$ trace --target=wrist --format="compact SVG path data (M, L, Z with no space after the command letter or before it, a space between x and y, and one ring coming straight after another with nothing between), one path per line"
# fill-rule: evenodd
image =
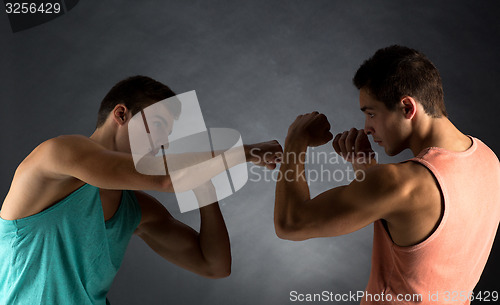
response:
M215 194L215 188L211 180L208 181L203 183L198 186L192 190L196 196L202 196L206 197L212 194Z
M284 150L287 151L303 151L307 150L308 144L307 140L305 140L305 137L298 136L293 134L288 134L285 140L285 145Z
M293 139L287 139L285 142L284 153L282 161L282 168L299 164L303 164L305 163L307 148L308 146L306 142L297 138Z
M253 155L252 153L253 145L251 144L244 144L243 147L246 161L248 162L252 162L253 161L252 159Z

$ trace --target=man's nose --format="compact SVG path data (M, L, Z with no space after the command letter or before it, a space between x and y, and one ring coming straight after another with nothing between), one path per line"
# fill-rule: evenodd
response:
M169 145L169 142L167 138L167 141L163 144L163 148L166 149L168 149Z
M160 133L162 134L157 134L157 136L154 142L156 147L157 145L158 147L163 146L164 149L167 149L169 146L169 138L167 133Z
M164 149L168 149L169 145L169 142L168 137L163 137L158 143L158 145L163 147Z
M365 122L364 131L366 135L371 135L373 132L373 128L366 123Z

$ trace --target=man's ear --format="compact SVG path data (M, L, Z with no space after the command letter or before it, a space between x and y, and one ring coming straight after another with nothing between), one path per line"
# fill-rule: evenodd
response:
M413 98L409 96L406 96L401 99L400 104L402 107L403 113L406 119L412 119L415 115L417 111L417 103Z
M113 110L112 113L114 122L115 121L119 126L124 125L127 121L129 117L129 113L130 113L126 106L122 104L117 104Z

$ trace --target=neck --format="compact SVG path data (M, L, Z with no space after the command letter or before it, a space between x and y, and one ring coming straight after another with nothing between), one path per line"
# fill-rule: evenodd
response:
M104 147L109 150L117 151L117 148L115 136L115 132L112 131L111 128L107 128L105 124L95 130L93 134L89 138L98 143Z
M453 151L461 152L466 150L470 147L472 143L469 137L468 137L461 132L445 117L439 118L429 118L419 124L416 129L417 130L410 140L410 148L415 156L419 154L424 149L430 147L438 147Z

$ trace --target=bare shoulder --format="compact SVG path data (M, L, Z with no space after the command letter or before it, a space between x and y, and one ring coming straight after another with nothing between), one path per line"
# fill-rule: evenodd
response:
M82 135L62 135L49 139L41 143L35 150L39 149L46 152L50 149L61 149L68 148L74 146L85 146L90 144L94 146L98 144L87 137Z
M439 188L436 180L431 171L421 164L416 162L409 161L393 165L397 166L400 177L405 180L407 184L411 191L418 192L429 191L433 189L439 192Z
M103 147L87 137L82 135L63 135L50 139L40 144L35 150L40 150L40 153L46 155L54 155L60 157L64 157L64 154L73 153L82 153L89 150L104 149Z
M441 200L441 190L438 182L430 170L420 163L409 161L399 165L403 174L405 175L406 179L411 186L413 203L418 209L440 206Z
M365 172L365 179L359 183L370 195L370 199L375 201L379 199L386 205L390 206L391 215L387 215L389 219L393 215L398 215L415 212L426 208L430 205L434 205L435 201L439 202L440 196L440 192L433 175L423 166L414 162L403 162L405 163L383 164L377 165L370 168Z
M99 147L100 145L93 141L89 138L85 136L81 135L62 135L57 137L49 139L43 142L36 147L28 157L35 156L49 156L54 155L59 156L65 152L76 151L80 148L85 147Z
M358 183L365 188L368 188L371 194L383 194L385 198L389 194L397 192L398 193L405 192L408 186L405 182L408 175L407 171L398 164L378 164L367 169L362 176L357 179Z
M392 192L394 198L392 212L385 218L389 223L389 225L392 229L393 238L398 240L400 245L407 244L411 244L424 238L432 229L436 224L440 216L441 210L441 194L438 183L430 171L422 165L418 163L409 161L401 163L382 165L374 169L373 174L377 174L371 179L376 179L375 176L379 178L379 182L376 182ZM407 232L403 234L397 233L397 231Z
M57 171L61 163L70 157L70 147L91 140L83 136L62 136L50 139L40 144L20 163L16 170L8 193L2 205L2 217L9 219L16 219L29 216L39 212L66 196L85 183L72 176L63 174Z
M84 136L76 135L66 135L48 139L40 144L20 163L16 171L16 174L28 171L38 173L37 177L41 178L45 172L50 173L50 170L54 168L55 163L62 161L66 155L67 156L70 151L77 151L76 145L81 145L86 142L91 141L90 139ZM76 148L71 149L72 145ZM49 169L48 172L44 169Z
M391 164L386 166L385 173L391 173L398 190L397 200L394 204L391 213L384 218L387 222L391 237L394 242L401 246L407 246L417 244L429 236L436 228L442 216L442 200L440 188L438 183L431 172L424 166L415 162L410 161L405 163Z
M428 169L418 163L412 162L404 162L402 163L380 164L368 169L365 173L365 179L371 184L381 187L394 187L409 192L417 188L419 188L428 184L435 184L433 176Z
M34 165L37 166L41 173L43 173L53 178L63 179L67 176L61 168L69 164L78 164L78 160L92 152L104 150L102 146L85 136L81 135L63 135L47 140L39 145L23 162L30 163L30 167Z

